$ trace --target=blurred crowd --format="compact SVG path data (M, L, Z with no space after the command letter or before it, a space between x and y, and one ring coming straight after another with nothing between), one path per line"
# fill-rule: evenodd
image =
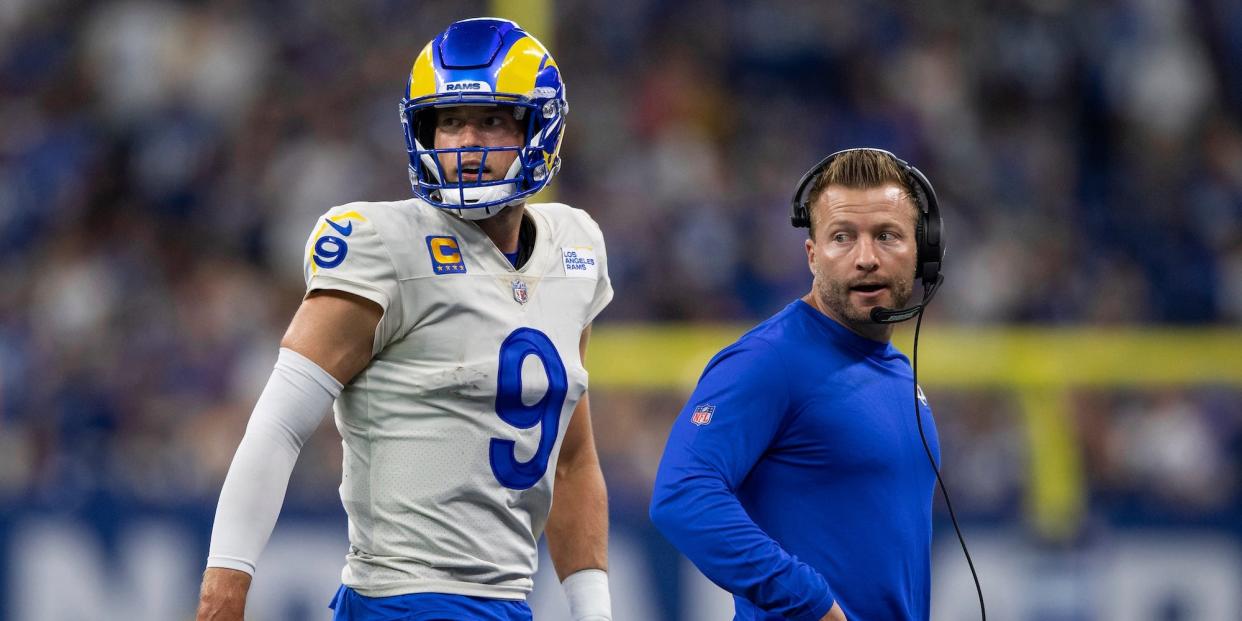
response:
M753 321L777 310L808 287L801 232L787 225L788 196L803 171L831 150L862 145L890 148L926 172L938 189L948 232L947 284L929 316L939 322L1068 324L1210 324L1242 321L1242 4L1228 0L992 1L875 2L559 0L550 46L566 77L571 111L555 198L589 210L605 232L617 296L600 321ZM70 508L98 493L121 493L154 503L212 503L255 398L273 363L280 334L301 298L301 250L316 217L336 203L409 197L397 107L412 60L424 43L454 19L487 14L488 3L294 0L129 1L7 0L0 5L0 261L8 281L0 291L0 497ZM1075 401L1085 462L1102 501L1146 511L1145 497L1162 503L1160 477L1175 476L1166 489L1206 515L1239 510L1239 394L1175 391L1162 395L1092 394ZM1003 515L1022 502L1021 420L999 395L960 395L939 406L946 443L966 454L959 486L969 512ZM679 395L610 394L599 400L602 447L614 495L641 505ZM305 453L290 498L321 502L337 476L339 446L327 428Z

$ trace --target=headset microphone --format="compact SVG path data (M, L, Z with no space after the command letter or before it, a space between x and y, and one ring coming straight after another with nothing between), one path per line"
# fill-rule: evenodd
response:
M870 312L870 318L873 323L887 324L904 322L920 314L930 303L944 279L943 275L938 274L935 281L925 288L922 300L919 304L903 309L891 309L884 307L873 307Z

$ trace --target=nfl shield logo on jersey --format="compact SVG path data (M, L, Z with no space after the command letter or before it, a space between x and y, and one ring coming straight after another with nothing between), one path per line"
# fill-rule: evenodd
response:
M711 422L712 417L716 406L705 404L703 405L696 406L691 417L691 422L696 425L701 426L705 425Z
M525 304L528 300L528 292L526 284L521 279L514 279L511 284L514 298L518 303Z

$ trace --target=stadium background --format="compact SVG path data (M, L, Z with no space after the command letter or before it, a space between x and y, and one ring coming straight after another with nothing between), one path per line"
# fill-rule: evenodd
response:
M403 2L7 0L0 4L0 296L0 620L190 619L219 485L302 289L299 254L315 216L338 202L408 197L396 106L411 61L422 44L454 19L487 14L513 16L548 43L567 77L571 113L556 198L590 210L606 233L617 298L598 320L589 363L596 430L611 499L613 588L617 619L726 619L731 606L647 526L644 509L666 430L706 358L749 324L774 312L808 287L800 233L787 226L786 197L801 172L828 151L861 144L889 148L917 164L938 186L948 226L947 284L925 323L920 379L937 413L947 477L977 562L993 620L1234 620L1242 616L1242 215L1242 4L1228 0L997 1L904 3L761 1ZM323 618L346 544L338 498L339 440L327 422L303 453L252 594L251 614L258 619ZM968 574L939 504L932 618L951 621L978 617ZM541 619L559 619L562 598L545 571L533 599Z

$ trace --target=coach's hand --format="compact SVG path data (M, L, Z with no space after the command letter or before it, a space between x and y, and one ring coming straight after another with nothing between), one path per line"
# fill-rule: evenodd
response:
M820 621L848 621L838 603L834 602L832 608L822 617Z
M199 606L197 612L196 621L243 621L246 597L252 578L248 573L225 568L211 567L205 571L201 589Z

